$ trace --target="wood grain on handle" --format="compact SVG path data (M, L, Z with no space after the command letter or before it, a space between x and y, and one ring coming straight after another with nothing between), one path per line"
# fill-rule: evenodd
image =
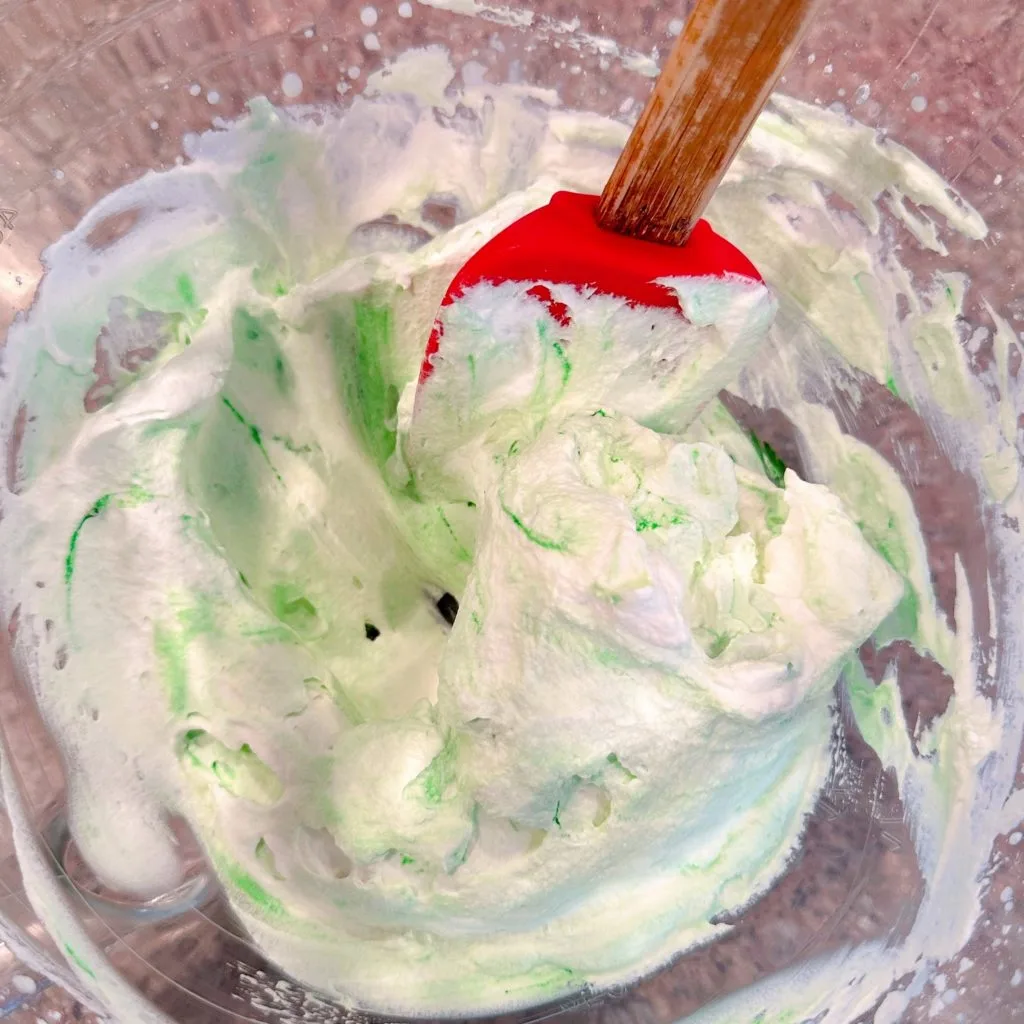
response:
M793 53L819 0L698 0L695 7L669 58L602 194L598 210L599 224L607 229L641 239L683 246Z

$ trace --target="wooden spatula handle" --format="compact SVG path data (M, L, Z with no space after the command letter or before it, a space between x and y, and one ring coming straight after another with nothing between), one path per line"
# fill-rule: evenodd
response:
M699 0L662 70L651 97L631 135L602 194L597 214L601 226L621 234L673 245L683 245L794 52L819 0Z

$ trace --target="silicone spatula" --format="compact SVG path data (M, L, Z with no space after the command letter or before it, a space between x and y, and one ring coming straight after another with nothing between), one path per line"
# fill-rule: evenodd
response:
M483 246L454 277L442 302L442 312L478 282L538 282L532 292L558 320L569 315L563 304L552 300L549 283L566 283L647 306L679 308L676 293L657 284L659 278L739 275L760 281L757 271L741 252L714 232L701 215L798 44L819 0L698 0L600 197L559 191L547 205L519 219ZM428 343L420 375L421 386L432 374L444 343L443 316L439 315Z
M680 435L752 358L766 337L776 310L775 299L749 260L700 216L800 38L817 0L698 0L601 197L563 192L500 232L465 263L450 284L438 310L410 405L400 406L403 462L420 497L448 501L460 499L473 508L493 495L504 465L542 432L578 415L624 416L657 433Z

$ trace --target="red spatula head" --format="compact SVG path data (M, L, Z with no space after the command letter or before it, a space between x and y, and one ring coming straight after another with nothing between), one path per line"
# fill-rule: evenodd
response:
M681 310L677 292L657 282L664 278L741 276L760 283L761 278L754 266L736 247L714 232L705 219L698 222L685 246L678 247L643 241L600 228L596 218L599 196L560 191L546 205L519 219L484 245L456 274L442 301L441 310L463 296L467 290L482 282L538 282L531 293L545 304L555 320L568 327L569 308L553 299L546 283L570 284L583 292L621 297L632 305ZM421 367L420 382L424 382L433 372L433 359L443 344L443 326L440 314L434 325Z

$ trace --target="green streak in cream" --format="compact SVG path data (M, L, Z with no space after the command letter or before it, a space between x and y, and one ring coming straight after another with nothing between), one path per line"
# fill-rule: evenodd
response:
M270 598L272 611L275 616L301 638L312 638L321 632L323 627L315 604L297 588L291 584L275 584L271 589Z
M281 395L289 395L293 384L291 372L284 358L277 336L281 326L273 312L257 315L244 308L240 308L235 311L232 321L232 332L235 357L238 364L251 370L264 379L272 381Z
M168 696L169 708L176 714L182 714L187 710L188 692L188 678L185 646L180 637L173 629L157 624L154 628L153 642Z
M563 345L557 341L552 341L552 347L560 361L562 372L562 382L563 386L567 385L571 374L571 363L566 354Z
M392 379L389 366L393 327L391 306L368 299L355 299L348 307L336 312L329 318L328 331L336 362L339 386L345 398L348 412L367 452L378 465L382 466L395 450L396 436L394 425L399 393L397 382Z
M188 649L190 644L201 635L213 633L215 626L213 611L208 600L198 597L195 605L177 612L177 626L166 623L155 623L153 631L153 645L171 711L177 714L185 714L188 709L189 693L188 668Z
M620 760L614 752L608 754L606 759L608 763L615 767L625 775L629 781L633 781L637 779L637 775L628 769Z
M68 590L69 601L72 580L74 575L77 552L82 530L87 522L102 515L112 502L119 508L132 508L154 499L154 495L134 483L127 491L119 495L112 493L105 494L98 498L78 522L71 535L64 563L64 581Z
M94 971L71 944L65 942L63 948L65 953L86 975L95 980L97 976Z
M282 919L288 916L284 906L281 901L269 893L260 882L236 863L223 857L216 857L215 861L218 871L235 890L253 904L260 913L272 919Z
M536 324L536 331L538 339L545 350L549 347L556 357L559 365L561 381L561 389L562 393L567 386L572 372L572 366L562 342L556 337L552 337L549 323L545 320L539 320ZM539 383L539 393L543 393L543 371L545 367L542 364L542 373Z
M544 536L531 528L514 512L502 501L501 506L502 510L516 527L529 541L546 550L558 552L566 552L569 546L568 542L555 540Z
M468 563L472 563L472 553L465 548L447 517L442 509L438 508L438 514L455 545L458 558L463 561Z
M65 584L70 587L74 571L77 548L82 530L88 521L101 515L113 498L113 494L105 494L96 500L84 516L80 519L71 536L65 561L64 576Z
M440 804L456 780L457 758L457 748L454 736L449 736L440 752L420 776L424 794L428 803L435 805Z
M771 445L761 439L751 431L749 436L766 474L775 486L780 488L784 487L784 481L786 466Z
M221 399L223 404L239 424L246 428L252 441L256 446L279 482L283 482L280 474L273 465L262 439L262 433L256 425L250 422L231 400L222 394Z
M188 309L195 309L197 305L197 298L194 285L190 277L186 274L180 274L176 281L176 286L178 294Z
M279 434L272 435L272 440L279 444L292 454L299 455L310 455L314 453L315 449L313 445L307 444L299 445L287 436Z

